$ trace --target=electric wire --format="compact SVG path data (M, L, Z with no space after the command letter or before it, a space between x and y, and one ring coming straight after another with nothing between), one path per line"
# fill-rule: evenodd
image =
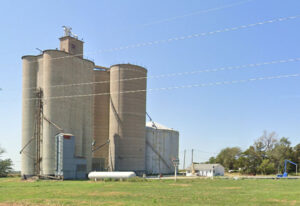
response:
M163 23L169 22L180 19L191 16L193 16L201 14L207 13L224 9L229 8L236 6L237 6L254 1L255 0L246 0L242 1L236 2L229 4L213 8L202 10L195 11L181 15L171 17L163 19L150 22L140 25L140 27L143 27L155 25Z
M201 83L197 84L183 85L168 87L155 88L151 89L131 90L120 92L114 92L100 93L88 94L74 95L58 96L54 96L42 98L45 100L64 99L67 98L88 97L105 95L122 94L127 94L143 92L148 92L165 91L179 89L184 89L202 87L218 86L223 85L237 84L244 83L259 81L267 80L280 79L285 78L300 77L300 72L295 74L280 75L274 76L261 77L246 79L240 80L224 81L208 83ZM24 100L35 100L40 98L27 98Z
M152 41L147 42L143 42L135 44L113 48L101 50L94 52L88 52L89 54L93 54L109 52L121 51L122 50L130 49L143 47L150 46L177 41L185 40L189 39L202 37L216 34L221 33L240 30L250 28L267 24L282 22L299 18L300 16L300 15L296 15L294 16L284 17L272 19L267 20L255 23L242 25L234 27L230 27L213 31L207 32L199 33L183 36L175 37L167 39ZM77 54L64 56L60 57L49 58L49 60L57 60L74 57L78 57L83 55L82 52L81 54ZM41 58L40 60L31 61L29 61L33 63L36 62L43 61Z
M86 85L99 84L109 83L126 81L139 80L144 79L148 79L165 78L178 76L189 75L204 73L215 72L226 71L243 69L248 68L253 68L268 65L280 64L285 63L296 62L300 61L300 57L298 58L293 58L276 60L264 62L253 63L241 65L222 67L214 68L199 70L189 71L185 72L169 73L159 75L147 76L138 77L121 79L112 81L108 80L104 81L86 82L82 83L66 84L54 85L46 87L45 88L65 87L74 86ZM23 88L26 89L36 89L36 87L31 87L29 88Z
M124 46L119 47L110 49L102 50L99 51L100 53L118 51L126 49L137 48L147 46L157 45L157 44L183 40L202 37L219 33L220 33L239 30L267 24L270 24L295 19L300 17L300 15L296 15L294 16L284 17L273 19L263 21L255 23L249 24L233 27L226 28L208 32L198 33L190 35L183 36L170 38L168 39L152 41Z

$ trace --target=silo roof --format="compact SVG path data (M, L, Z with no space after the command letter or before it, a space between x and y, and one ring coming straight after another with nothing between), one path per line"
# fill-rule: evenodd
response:
M146 123L146 127L154 128L155 129L169 130L173 130L175 129L169 128L163 125L156 122L152 122L150 121Z

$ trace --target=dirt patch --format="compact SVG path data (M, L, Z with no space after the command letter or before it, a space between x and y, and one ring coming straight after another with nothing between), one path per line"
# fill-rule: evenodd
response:
M168 184L171 186L175 186L188 187L193 186L190 184Z

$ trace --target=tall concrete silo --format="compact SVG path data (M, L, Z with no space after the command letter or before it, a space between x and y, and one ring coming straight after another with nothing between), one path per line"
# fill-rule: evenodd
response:
M92 154L91 147L93 135L93 104L94 100L93 96L81 96L79 95L93 94L94 90L94 86L91 84L79 84L93 81L93 73L94 63L88 60L82 59L78 57L69 57L67 52L55 50L45 50L43 56L43 74L44 96L44 116L48 121L44 121L43 128L43 147L42 170L42 174L47 175L53 175L55 172L55 135L61 131L52 124L53 123L59 126L65 132L74 134L75 138L75 156L84 157L87 159L87 171L91 171L92 159ZM66 86L57 86L58 85L68 85Z
M109 110L110 94L109 96L110 90L110 74L108 69L101 69L96 67L95 71L94 69L95 94L99 94L94 97L94 141L93 150L94 148L93 157L93 162L92 171L99 171L106 170L108 166L108 162L109 144L108 142L109 138Z
M110 72L110 91L111 95L110 102L109 136L110 140L109 159L110 170L118 171L128 171L145 172L145 130L146 108L146 84L147 70L144 68L139 66L128 64L119 64L111 67Z
M27 176L31 176L35 175L36 151L36 141L34 141L35 118L36 114L36 102L35 97L36 99L37 78L38 64L36 56L22 56L23 64L23 91L22 114L22 149L21 153L22 163L21 174Z
M167 174L174 173L174 168L173 164L172 159L178 159L179 155L179 132L157 123L147 122L146 127L146 170L147 174Z

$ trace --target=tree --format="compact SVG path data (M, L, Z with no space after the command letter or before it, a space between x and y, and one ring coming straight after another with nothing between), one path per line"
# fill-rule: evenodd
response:
M216 158L214 157L210 157L208 162L206 163L211 164L217 163L216 162Z
M276 133L272 132L268 134L267 131L264 131L263 135L256 140L253 145L249 147L246 151L242 153L241 158L237 161L243 173L252 174L254 175L258 173L267 174L274 173L276 168L279 163L277 164L274 163L274 160L279 158L279 145L281 145L280 148L286 148L286 145L290 145L287 139L282 139L278 142ZM278 153L274 152L277 147Z
M270 160L268 159L264 159L258 168L258 170L261 174L268 175L266 174L271 174L275 173L276 170L275 167L274 163L270 162Z
M0 159L0 177L5 177L9 174L8 173L12 171L12 160L10 159L3 159L5 160ZM4 149L0 148L0 158L5 151Z
M243 152L238 160L238 165L241 169L242 173L251 174L256 175L258 172L258 168L261 164L262 162L262 158L258 152L257 151L255 146L250 146L247 150Z
M278 141L276 137L277 137L277 136L276 132L272 132L269 134L268 135L267 131L264 131L262 136L257 140L256 140L255 144L259 143L259 141L262 147L265 152L271 151L275 146Z
M259 173L264 174L274 174L278 168L278 172L282 173L284 168L284 160L288 159L300 165L300 144L296 145L295 147L291 147L291 143L287 137L283 137L279 140L275 137L279 136L274 132L269 133L265 130L262 135L255 141L253 145L243 152L241 152L241 149L237 147L230 147L223 149L216 157L211 157L207 163L219 163L223 165L226 170L235 170L239 169L242 173L255 175ZM290 172L295 171L295 166L291 164L287 164L287 171Z
M300 144L296 145L293 149L293 156L292 154L293 158L292 156L293 162L294 162L298 164L299 166L300 164Z
M269 158L271 152L275 147L278 141L277 138L276 140L277 135L275 132L271 132L269 135L267 132L268 131L264 131L262 136L256 140L254 144L256 151L263 159L268 158Z
M284 166L284 160L287 159L291 160L293 157L293 149L291 146L291 142L287 139L289 138L282 137L278 143L275 146L270 155L270 158L272 162L274 162L276 168L277 168L282 172L283 172ZM289 167L288 165L288 171L289 169L290 165Z
M241 149L238 147L233 147L231 148L229 147L224 149L217 155L216 159L216 163L219 163L224 166L226 170L237 170L238 168L237 161L239 158L241 154Z

